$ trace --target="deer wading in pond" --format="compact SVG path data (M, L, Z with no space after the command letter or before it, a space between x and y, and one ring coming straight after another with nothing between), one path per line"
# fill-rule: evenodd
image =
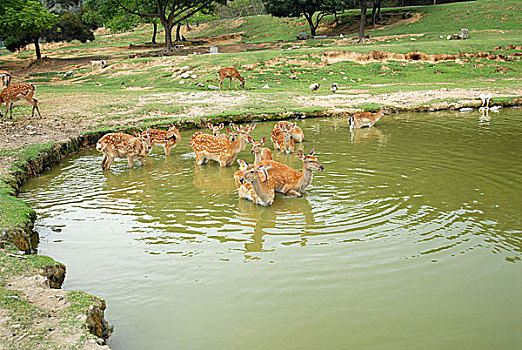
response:
M245 80L234 67L227 67L225 68L221 68L218 72L218 77L219 81L218 85L220 90L224 80L228 78L229 79L229 89L231 89L231 84L233 78L234 80L234 84L237 91L237 86L236 79L239 79L241 82L241 87L244 88L245 82Z
M267 172L272 166L271 164L265 164L261 166L254 165L250 165L239 159L240 169L234 175L238 189L239 197L253 201L256 204L264 206L268 206L273 203L275 196L275 187L274 182L270 177Z
M240 152L244 150L246 147L250 133L255 129L255 125L240 127L232 124L233 129L238 133L238 138L234 141L200 132L196 132L192 137L190 143L196 155L196 164L201 165L211 160L219 162L221 167L230 166L235 160Z
M270 169L268 169L268 176L273 179L276 191L287 195L291 195L301 197L307 187L311 184L313 176L313 171L324 171L324 166L320 164L314 155L315 149L313 148L307 156L300 149L298 152L298 156L303 162L303 170L301 171L296 170L276 161L270 160L260 162L257 166L262 166L268 164L272 165Z
M33 117L35 108L38 114L41 119L41 115L38 106L38 101L33 97L36 88L33 84L25 83L15 84L5 88L0 92L0 104L6 104L5 115L7 116L8 109L10 112L10 119L12 119L12 110L14 102L24 99L28 102L33 106L31 117ZM0 118L2 115L0 110L0 112Z
M378 120L382 118L383 114L383 109L384 108L380 107L377 113L367 112L359 112L354 114L349 117L349 125L350 129L356 129L366 127L372 127Z
M271 139L274 145L274 149L277 149L284 153L293 153L295 149L293 136L292 134L296 126L296 123L290 124L292 123L284 124L280 122L274 126L274 128L271 132Z
M133 168L134 159L137 159L144 166L143 158L148 156L152 148L151 138L149 130L146 130L145 134L138 137L122 133L110 133L105 135L97 142L96 147L98 151L102 152L103 156L101 166L103 170L110 170L111 165L116 157L128 159L129 167Z
M171 147L175 147L181 138L180 133L173 123L171 123L168 130L152 129L148 129L142 132L141 135L134 135L137 137L145 137L148 130L150 136L152 148L156 144L163 145L165 151L165 155L169 156Z
M267 148L262 146L264 145L266 141L266 137L262 137L261 141L256 141L250 137L249 138L248 140L252 145L251 153L253 153L255 157L254 164L256 164L262 161L263 160L272 160L272 152Z

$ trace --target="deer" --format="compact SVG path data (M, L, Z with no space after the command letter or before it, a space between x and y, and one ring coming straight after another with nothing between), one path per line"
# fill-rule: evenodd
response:
M313 147L309 154L305 155L300 149L298 152L298 156L303 162L303 170L299 171L276 161L270 160L260 162L257 166L262 166L268 164L273 165L268 171L268 176L273 179L275 186L275 191L282 193L286 195L292 195L301 198L306 188L311 184L313 176L313 171L324 171L324 166L320 164L314 155L315 151Z
M142 166L144 165L143 158L148 156L152 148L151 137L150 131L148 128L143 136L136 137L128 134L120 133L110 133L105 135L97 142L96 147L97 150L103 153L103 157L101 163L102 170L110 170L111 165L116 157L128 159L129 166L132 170L135 157L140 162Z
M249 136L248 140L252 145L251 153L253 153L255 157L254 164L258 164L260 162L264 160L272 160L272 152L267 148L262 146L264 145L266 141L266 137L262 137L261 141L256 141L250 137Z
M168 130L152 129L147 129L140 134L134 136L139 137L145 137L147 130L149 131L151 142L152 148L156 144L162 144L164 148L166 157L170 155L170 148L175 147L181 138L180 133L173 123L171 123Z
M2 82L2 88L7 87L9 87L11 80L11 75L9 72L2 70L0 70L0 79Z
M230 166L237 157L239 153L245 149L248 141L248 137L255 127L255 123L254 125L242 128L232 125L234 130L238 133L238 138L234 141L200 132L195 133L192 137L190 143L196 155L196 164L201 165L211 160L218 161L221 167Z
M219 81L218 85L220 91L223 84L224 86L223 82L226 78L230 79L229 82L229 89L231 89L231 83L233 78L234 80L235 89L237 90L237 86L236 79L239 79L241 82L241 87L244 88L245 83L245 79L240 75L236 68L232 67L228 67L224 68L221 68L218 72L218 77Z
M314 83L310 85L309 88L311 91L313 93L318 91L320 87L320 83Z
M251 200L257 205L268 206L273 203L275 196L275 187L274 182L268 174L267 171L273 166L270 164L265 164L261 166L251 165L241 160L237 160L243 170L238 170L234 175L240 198Z
M383 109L384 108L380 107L377 113L367 112L359 112L354 114L350 116L348 120L350 129L360 128L367 127L372 127L383 115Z
M286 121L281 121L277 123L286 126L291 126L295 124L292 131L292 137L294 141L299 143L303 142L304 134L301 128L294 123Z
M19 84L15 84L5 88L0 92L0 105L4 103L6 104L5 114L7 117L7 111L10 110L10 119L12 119L12 110L14 102L24 99L28 102L33 106L31 117L33 119L35 109L36 109L40 118L41 116L38 106L38 101L33 96L35 92L36 87L32 84L26 83L21 83ZM0 118L2 115L0 110L0 112Z
M489 104L492 97L491 91L490 93L486 95L487 94L481 93L480 95L481 103L481 107L478 109L481 111L485 110L489 110Z
M280 121L274 128L271 133L271 139L274 145L274 149L277 149L284 153L293 153L295 149L294 144L294 140L292 134L297 123L289 124L282 124Z
M222 123L218 124L220 125L215 126L209 122L207 125L207 127L211 130L212 130L213 135L217 137L226 137L228 136L224 134L220 134L220 131L224 128L224 124Z
M93 71L96 67L96 66L100 66L101 69L103 69L107 67L107 62L104 60L94 60L90 61L92 68Z

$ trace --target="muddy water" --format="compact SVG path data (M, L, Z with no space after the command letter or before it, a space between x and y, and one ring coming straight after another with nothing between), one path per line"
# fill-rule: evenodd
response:
M273 206L265 208L237 198L232 176L237 167L221 169L215 165L196 167L188 144L189 132L168 159L158 147L144 166L130 171L124 159L113 164L113 172L101 172L99 153L88 151L67 159L38 178L28 181L21 196L38 211L37 229L41 237L40 252L67 264L66 289L81 289L108 300L107 318L116 328L109 344L115 349L445 349L482 348L515 349L521 345L520 318L522 314L522 205L522 137L521 110L506 110L480 122L478 113L402 114L385 116L375 128L348 132L346 119L299 120L307 141L299 146L308 152L315 145L318 158L327 169L317 174L303 199L278 195ZM253 134L255 140L268 133L274 123L259 124ZM297 168L301 165L295 154L276 158ZM240 157L251 161L252 155L245 150Z

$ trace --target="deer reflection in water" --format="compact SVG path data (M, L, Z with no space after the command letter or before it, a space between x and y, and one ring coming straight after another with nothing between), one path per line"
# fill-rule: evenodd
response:
M245 243L245 258L250 259L254 259L253 253L259 253L273 251L276 247L266 247L265 235L276 236L284 236L288 238L287 242L283 242L284 245L293 244L295 243L305 247L308 243L308 236L312 229L316 226L316 222L311 205L306 197L297 200L290 198L279 198L271 207L260 207L249 201L241 198L238 203L238 211L237 215L243 220L252 224L244 224L253 228L250 240Z
M203 167L198 166L194 167L193 180L193 185L203 193L214 194L231 194L236 188L234 177L235 168L231 167L223 168L225 167Z
M380 144L384 144L388 142L391 136L392 135L386 135L381 131L375 127L370 128L354 129L350 129L350 141L353 143L366 143L372 140L377 140Z

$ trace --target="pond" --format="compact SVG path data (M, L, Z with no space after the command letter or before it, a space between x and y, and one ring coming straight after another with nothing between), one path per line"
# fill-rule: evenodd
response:
M237 197L233 176L238 167L220 168L215 163L197 167L189 143L192 132L183 132L180 144L166 158L161 147L155 147L145 166L129 170L126 160L116 160L110 173L100 171L101 155L95 151L85 151L68 158L39 177L27 181L20 196L38 212L36 228L41 238L39 252L67 264L66 289L81 289L107 300L106 318L116 328L109 342L113 349L448 349L481 348L514 349L521 345L520 318L522 314L522 159L522 109L507 109L482 121L477 111L470 113L393 114L384 116L375 127L350 132L346 118L299 119L306 141L296 147L308 152L314 146L325 171L317 172L303 199L278 194L272 207L260 207ZM274 152L275 159L299 169L302 163L295 154L285 155ZM259 123L252 134L255 140L268 135L275 123ZM238 158L253 161L249 147Z

